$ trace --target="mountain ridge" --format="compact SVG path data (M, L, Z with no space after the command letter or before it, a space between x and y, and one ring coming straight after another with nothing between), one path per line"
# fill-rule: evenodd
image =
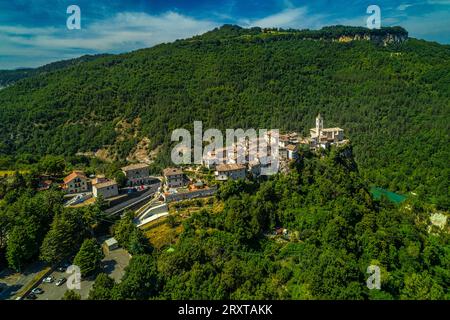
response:
M97 58L109 56L109 54L98 54L94 55L83 55L79 57L71 59L55 61L35 68L18 68L11 70L0 70L0 87L6 87L13 84L18 81L22 79L28 78L33 76L37 76L46 72L50 72L62 69L70 66L89 61L93 60Z
M449 119L450 47L414 39L384 46L370 41L354 41L348 42L307 40L291 34L262 34L256 29L225 29L213 37L211 33L124 54L103 57L23 80L0 92L0 153L4 155L4 167L26 153L36 156L48 154L73 155L79 152L94 152L107 146L119 161L128 156L143 137L150 137L149 149L163 146L155 166L162 167L170 164L170 131L182 127L192 129L193 120L203 120L204 127L227 128L278 128L282 130L297 130L306 135L318 111L324 114L327 125L342 126L355 147L356 158L367 179L377 185L404 193L418 190L445 207L448 203L448 171L446 160L449 156L447 131ZM136 123L135 134L126 134L116 126L124 120L128 123Z

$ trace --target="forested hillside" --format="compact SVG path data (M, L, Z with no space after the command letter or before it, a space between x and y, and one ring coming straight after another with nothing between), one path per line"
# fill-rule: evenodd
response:
M384 45L378 41L337 41L338 34L354 36L355 30L340 27L324 29L318 34L310 31L245 29L226 26L201 36L120 55L103 57L25 79L0 91L0 153L3 166L13 167L17 158L30 159L46 154L72 155L78 152L95 151L108 145L118 158L124 159L143 136L150 136L152 147L164 144L156 166L168 165L170 131L180 127L191 128L194 120L203 120L205 128L278 128L282 130L297 130L306 134L320 111L325 119L325 126L344 127L346 136L352 140L356 160L363 176L375 185L403 193L414 191L443 208L448 208L450 95L450 47L414 39ZM118 124L124 120L135 125L138 135L119 136ZM392 29L391 33L404 35L403 29Z
M120 299L403 299L417 299L421 300L450 299L450 262L449 227L431 226L430 213L435 209L417 197L411 197L400 205L394 205L385 198L373 200L351 154L351 144L341 148L328 150L322 157L308 152L301 152L299 161L292 164L290 173L276 175L267 181L237 180L222 184L215 197L207 200L214 206L207 206L198 198L199 208L188 217L176 214L161 223L181 232L161 247L153 246L145 237L144 232L133 224L134 212L129 212L116 221L102 212L104 203L97 201L95 205L78 208L62 207L62 192L54 190L36 192L32 176L16 174L7 181L0 180L0 191L5 194L0 203L0 263L4 254L9 267L21 271L28 263L39 259L54 264L69 258L78 251L73 262L80 267L82 274L97 276L88 298L97 300ZM100 257L88 253L100 251L93 239L108 232L113 221L112 233L121 246L133 255L122 279L117 283L105 274L99 263ZM369 290L366 284L369 275L366 270L371 264L380 267L381 290ZM286 233L274 235L275 228L286 229Z
M52 63L36 68L21 68L13 70L0 70L0 88L3 87L9 86L22 79L43 74L43 73L55 71L63 68L95 59L99 57L108 56L106 55L86 55L78 58L60 61Z
M387 201L373 201L351 158L334 150L323 159L306 154L302 156L298 166L287 175L280 175L264 183L231 181L221 187L216 200L223 202L223 209L218 212L204 208L182 224L184 230L179 241L168 250L155 250L152 255L134 256L121 283L116 284L104 274L97 277L90 299L144 299L151 298L176 299L449 299L449 272L450 268L449 233L438 229L428 233L428 209L413 197L400 207L395 207ZM366 285L368 265L378 265L381 270L381 290L369 290ZM277 225L288 229L288 235L274 238L271 234Z

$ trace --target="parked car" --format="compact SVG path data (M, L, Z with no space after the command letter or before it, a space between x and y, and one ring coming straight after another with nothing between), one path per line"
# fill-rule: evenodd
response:
M30 300L34 300L37 299L36 295L32 293L31 293L27 295L26 298L26 299Z
M66 282L66 278L61 278L59 279L55 282L55 284L56 286L60 286Z
M43 291L42 289L38 287L33 289L32 289L31 293L34 294L40 294L44 293L44 289Z
M65 272L70 265L70 263L66 262L62 263L57 269L57 271L61 272Z
M55 281L53 280L55 280L53 276L49 276L45 278L44 278L42 282L45 283L51 283Z

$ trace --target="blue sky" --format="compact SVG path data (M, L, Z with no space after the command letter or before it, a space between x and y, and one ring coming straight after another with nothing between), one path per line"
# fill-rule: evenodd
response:
M125 52L202 33L226 23L238 24L244 27L252 26L319 29L323 26L339 24L364 26L368 15L365 11L369 5L378 5L381 9L382 26L400 25L406 28L413 37L450 44L450 0L406 0L402 1L380 0L363 1L311 0L145 0L0 0L0 69L12 69L20 67L34 67L54 61L76 57L84 54ZM67 10L68 5L78 5L81 10L81 30L68 30L66 26Z

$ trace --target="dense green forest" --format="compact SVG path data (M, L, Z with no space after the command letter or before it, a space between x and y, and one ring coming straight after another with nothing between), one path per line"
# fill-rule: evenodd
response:
M13 84L18 81L29 77L41 75L48 72L51 72L77 64L93 60L99 57L108 56L105 54L100 55L85 55L78 58L54 62L37 68L21 68L13 70L0 70L0 88L8 86Z
M4 263L15 271L22 271L29 263L40 259L49 263L55 263L69 257L79 249L84 239L94 235L94 230L98 230L104 221L105 217L102 211L101 203L80 209L68 209L63 207L63 195L61 191L54 189L43 192L36 192L33 186L32 176L28 174L22 175L17 173L8 181L0 180L0 200L0 266L4 267Z
M83 276L96 275L96 280L89 295L90 299L353 299L450 299L450 248L448 227L441 229L430 224L430 215L435 209L420 196L410 197L397 206L385 198L373 199L352 155L352 145L342 148L332 149L321 156L304 151L297 162L292 164L290 173L276 175L265 181L229 181L221 186L214 200L222 209L218 210L201 209L185 220L165 221L170 225L183 223L183 230L177 242L169 247L153 248L141 231L133 223L134 214L130 212L119 220L103 215L104 204L101 199L94 205L76 209L63 208L60 191L55 190L35 192L31 174L16 174L8 180L1 180L0 223L0 259L4 257L9 266L20 271L28 262L40 259L52 264L71 258L80 267ZM107 233L112 234L133 256L121 282L117 283L101 272L100 261L103 255L94 237ZM378 265L381 271L381 290L369 290L366 285L368 265ZM287 228L287 235L272 237L275 228ZM64 299L80 299L76 292L68 292Z
M263 183L239 181L227 183L220 188L216 201L224 201L224 209L218 213L203 209L184 222L184 230L178 243L169 250L155 251L151 254L134 255L121 283L117 284L104 274L98 275L89 299L293 299L450 299L450 258L449 233L436 228L428 232L429 220L428 210L418 198L410 199L403 206L395 207L385 199L376 202L372 199L352 157L345 156L343 152L334 150L323 159L305 153L289 175L280 175ZM366 285L368 265L378 265L381 270L381 290L369 290ZM275 227L288 228L289 236L285 241L277 241L268 236ZM127 217L119 223L126 225Z
M278 128L282 130L297 130L307 135L319 111L325 118L325 126L340 126L354 144L356 158L364 177L374 185L405 194L411 191L426 195L430 201L443 208L448 208L450 95L450 47L415 39L383 45L373 41L354 41L343 43L331 40L338 36L370 33L365 28L330 27L317 31L243 29L236 26L225 26L202 35L121 55L103 56L85 62L73 64L21 80L14 85L0 91L0 163L2 168L14 168L17 159L31 159L48 154L69 156L78 152L95 151L107 145L120 159L124 159L142 137L151 137L151 147L163 145L154 170L169 164L170 130L182 127L190 129L194 120L202 120L205 128ZM122 137L116 126L124 120L136 124L138 135ZM406 35L401 27L378 31L374 36Z

